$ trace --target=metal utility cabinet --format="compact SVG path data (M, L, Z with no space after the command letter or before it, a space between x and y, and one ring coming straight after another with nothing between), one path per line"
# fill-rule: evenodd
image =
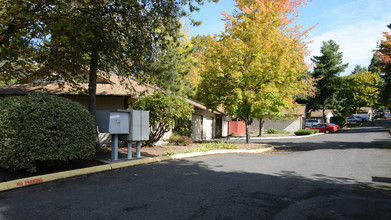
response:
M128 141L144 141L149 140L149 111L133 110L118 110L120 114L121 113L129 113L129 124L131 129L130 130L128 134L129 135L125 135L124 139ZM125 117L124 120L126 120Z
M118 139L125 140L127 143L128 153L127 158L132 160L132 142L136 142L136 157L141 159L141 141L145 141L149 140L149 111L135 110L122 110L120 109L116 112L112 112L104 110L99 110L96 112L96 116L99 132L104 133L110 133L112 141L111 146L111 160L113 161L118 160Z

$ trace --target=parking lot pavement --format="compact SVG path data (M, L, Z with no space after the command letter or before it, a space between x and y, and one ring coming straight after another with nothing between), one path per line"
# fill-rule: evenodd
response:
M318 136L307 139L297 139L293 142L284 140L278 151L273 154L229 154L190 158L184 160L168 161L126 168L52 182L0 193L0 219L219 219L317 219L321 218L332 219L391 219L391 154L390 135L381 124L355 129L339 133Z

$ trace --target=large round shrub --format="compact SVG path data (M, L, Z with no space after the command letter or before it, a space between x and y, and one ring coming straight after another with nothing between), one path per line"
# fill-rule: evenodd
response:
M347 123L347 117L339 116L333 116L335 117L331 117L330 122L338 125L341 127L345 127L343 126L346 125Z
M10 97L0 99L0 167L13 171L23 169L29 172L35 172L37 165L43 165L48 166L65 164L74 159L82 159L90 157L94 155L94 148L95 134L93 118L89 112L79 104L68 99L46 94L31 94L33 95Z

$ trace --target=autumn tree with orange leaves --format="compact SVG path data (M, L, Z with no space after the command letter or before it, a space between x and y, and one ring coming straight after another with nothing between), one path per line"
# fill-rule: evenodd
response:
M286 113L293 112L296 106L295 99L300 95L310 95L313 91L312 81L306 75L307 66L304 61L304 57L308 54L307 44L304 40L309 30L301 31L299 26L294 21L298 14L297 9L306 4L309 0L235 0L237 9L232 15L224 13L226 22L225 31L215 37L216 41L212 42L202 61L201 75L202 79L198 89L197 98L204 102L208 108L215 109L219 106L224 107L227 113L244 121L246 125L246 143L250 142L249 128L254 118L258 118L262 122L265 117L271 118L284 117Z
M384 81L384 85L383 89L381 93L382 101L385 105L391 108L391 36L388 32L384 32L385 40L381 40L381 41L378 47L377 53L379 56L379 60L378 64L381 69L382 75L381 75ZM387 27L391 29L391 24L387 26Z

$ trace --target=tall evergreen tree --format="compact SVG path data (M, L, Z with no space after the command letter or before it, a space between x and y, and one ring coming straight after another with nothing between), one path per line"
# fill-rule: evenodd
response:
M338 94L341 89L341 80L339 76L341 72L343 72L347 68L348 64L343 64L342 61L343 53L338 51L340 47L332 40L328 41L323 43L323 45L320 50L322 55L318 56L315 56L311 59L316 65L312 73L312 77L317 80L316 85L317 89L315 97L309 100L308 105L308 109L309 111L321 109L323 110L323 118L326 122L325 108L335 108L339 102L338 98Z
M370 65L368 67L368 71L373 73L377 73L380 77L381 73L381 68L378 66L379 64L380 59L378 54L375 52L372 57Z
M363 67L360 65L356 65L352 72L350 73L352 74L356 74L366 72L369 70L364 66Z

